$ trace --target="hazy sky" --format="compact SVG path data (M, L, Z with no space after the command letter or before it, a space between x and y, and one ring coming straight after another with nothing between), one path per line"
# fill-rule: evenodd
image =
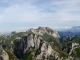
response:
M0 0L0 30L1 32L10 31L16 30L17 31L25 30L32 27L35 28L39 26L46 26L54 28L54 29L59 28L68 27L75 26L79 26L80 24L80 0Z

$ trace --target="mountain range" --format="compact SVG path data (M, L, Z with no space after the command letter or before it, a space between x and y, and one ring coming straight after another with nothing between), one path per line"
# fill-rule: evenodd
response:
M73 36L78 35L80 36L80 26L73 26L73 27L65 30L64 28L62 31L58 31L58 32L60 36L60 37L64 37L68 35L71 36L75 37Z
M46 27L38 27L37 29L31 28L29 29L25 32L11 32L11 34L9 35L1 35L0 38L0 60L80 60L80 36L78 35L79 33L79 29L80 27L79 26L77 27L72 27L71 29L64 31L57 31L52 28ZM76 32L75 31L74 29L77 29ZM76 33L77 31L78 33ZM70 33L71 32L73 33ZM76 34L73 34L74 33Z

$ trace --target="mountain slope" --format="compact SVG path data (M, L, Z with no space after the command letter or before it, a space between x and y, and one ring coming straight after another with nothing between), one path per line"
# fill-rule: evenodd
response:
M66 53L62 52L58 49L58 47L57 48L51 45L48 42L42 39L43 39L35 34L29 34L21 39L16 39L14 43L15 44L14 53L19 59L24 59L24 56L26 56L25 58L28 59L29 56L31 56L32 59L34 59L34 60L50 60L50 59L54 59L55 60L57 59L57 60L60 60L60 59L62 60L62 59L65 59L66 60L66 59L71 59L71 58L68 58L68 55ZM28 55L29 54L28 58L26 55ZM61 57L60 57L61 56ZM27 57L27 58L26 58Z

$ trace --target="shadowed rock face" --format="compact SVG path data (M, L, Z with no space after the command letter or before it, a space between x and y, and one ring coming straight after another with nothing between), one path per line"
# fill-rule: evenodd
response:
M0 60L4 60L1 56L0 59Z
M16 39L14 42L15 46L14 50L14 54L19 58L22 58L23 57L30 52L33 52L33 55L36 60L39 59L39 60L43 59L43 55L44 56L46 60L49 56L52 56L56 58L54 59L59 59L59 54L55 51L53 50L49 43L43 40L39 37L37 35L29 34L30 35L26 36L21 39Z
M1 46L0 47L0 60L9 60L9 57L7 53L3 50Z
M60 57L60 54L53 49L49 43L43 40L41 40L43 39L35 34L28 34L28 35L24 37L21 39L16 39L14 42L15 47L14 50L14 54L20 59L27 55L31 52L32 54L32 59L35 60L51 60L49 59L54 60L52 59L57 60L73 60L73 58L69 56L68 58Z

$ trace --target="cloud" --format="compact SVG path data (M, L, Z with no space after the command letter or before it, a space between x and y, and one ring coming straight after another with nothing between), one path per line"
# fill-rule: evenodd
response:
M68 26L79 25L80 23L79 24L80 20L80 0L45 0L47 1L43 0L12 0L14 1L8 0L0 0L0 26L1 24L0 28L3 29L5 28L10 29L13 27L18 29L18 28L22 27L20 28L27 27L33 27L42 26L57 27L63 27L67 26L70 27Z

